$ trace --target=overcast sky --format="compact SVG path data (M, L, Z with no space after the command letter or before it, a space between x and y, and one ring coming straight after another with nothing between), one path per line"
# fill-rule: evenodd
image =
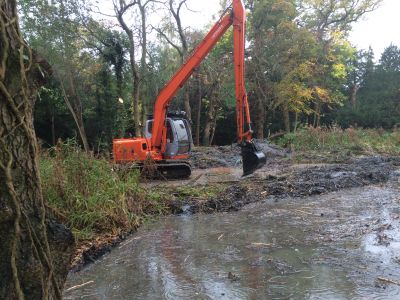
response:
M353 25L353 30L350 35L350 42L359 49L366 49L370 46L374 49L375 59L378 60L383 50L392 43L400 47L400 0L384 0L377 10L367 14L357 23ZM198 29L210 26L214 23L219 16L219 0L188 0L188 5L190 11L185 10L182 14L183 25L193 27ZM110 0L100 0L102 12L112 12L112 5ZM116 23L115 19L113 22Z
M354 24L352 33L350 35L350 40L354 46L360 49L367 49L370 45L373 49L375 54L375 58L379 59L380 55L384 48L390 45L390 42L400 47L400 0L383 0L383 2L379 8L373 12L366 14L358 23ZM190 26L199 28L212 22L212 17L218 16L219 2L218 0L188 0L189 7L197 13L185 13L184 24Z
M353 30L350 36L350 41L356 46L361 49L367 49L370 45L373 49L375 54L375 58L379 59L380 55L384 49L392 43L400 47L400 0L384 0L380 7L376 10L368 14L360 21L353 26Z

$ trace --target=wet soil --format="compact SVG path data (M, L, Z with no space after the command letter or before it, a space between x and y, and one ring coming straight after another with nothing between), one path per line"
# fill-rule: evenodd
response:
M241 168L241 151L240 147L236 145L221 146L211 147L198 147L194 148L192 152L190 157L190 161L194 169L206 169L222 167L234 167ZM287 158L291 155L287 150L277 146L261 140L256 142L260 148L266 155L268 159L268 163L270 164L274 162L279 158L282 163L282 158Z
M100 235L93 239L85 241L80 242L75 250L75 254L70 268L70 272L76 272L81 270L89 264L93 263L104 255L110 252L114 248L135 232L137 228L125 231L118 234L113 234L109 233Z
M148 188L153 189L164 189L172 186L191 185L206 185L211 183L224 184L239 181L241 172L241 163L240 148L235 145L230 146L206 147L198 147L194 149L190 159L193 169L193 173L190 179L184 180L145 180L141 183ZM87 265L94 262L105 254L110 252L114 247L122 242L138 228L132 228L116 234L109 233L101 234L90 240L80 242L76 250L71 266L71 271L79 271ZM259 141L259 145L269 158L267 166L286 165L291 164L285 160L288 156L288 152L284 149L268 143L264 141ZM178 203L169 199L165 199L170 209L170 213L174 214L178 214L182 212L182 207L186 205L185 202ZM191 202L201 204L205 199L193 198L187 200L187 203Z
M189 213L223 211L233 211L238 210L247 204L264 200L268 198L272 198L277 202L280 198L289 197L303 197L318 194L323 194L346 188L357 187L386 182L389 178L391 172L400 166L400 158L394 157L366 157L355 159L348 164L306 165L288 165L284 163L280 164L274 161L275 166L268 165L251 177L238 180L236 184L230 186L219 196L208 199L189 198L182 200L178 200L171 203L171 211L174 213ZM268 172L269 166L273 172Z

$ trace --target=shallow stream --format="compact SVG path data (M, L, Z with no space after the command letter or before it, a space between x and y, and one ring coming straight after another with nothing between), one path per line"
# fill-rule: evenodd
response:
M245 207L239 212L169 216L143 227L134 235L98 261L79 272L70 274L64 295L65 299L400 299L400 196L397 180L385 185L350 189L327 194L303 198L276 199L271 197Z

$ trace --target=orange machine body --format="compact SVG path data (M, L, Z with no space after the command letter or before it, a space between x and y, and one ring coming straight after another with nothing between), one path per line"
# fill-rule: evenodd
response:
M146 138L128 138L124 139L113 139L113 145L114 161L119 164L123 163L136 162L142 162L149 158L155 161L158 161L170 159L184 160L189 158L189 154L183 154L171 156L164 156L159 153L161 152L151 150L151 140Z
M123 163L135 161L144 161L149 155L153 156L150 149L151 149L150 141L145 138L128 138L126 139L115 139L113 142L113 147L114 159L116 163Z

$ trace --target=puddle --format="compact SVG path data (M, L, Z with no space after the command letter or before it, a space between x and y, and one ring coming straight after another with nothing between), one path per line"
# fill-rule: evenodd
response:
M245 206L243 210L232 213L201 214L166 217L141 229L133 236L100 260L77 273L70 274L66 288L89 283L64 293L64 299L400 299L400 286L378 282L377 277L400 281L400 257L399 188L386 185L349 189L323 195L300 198L271 199Z

